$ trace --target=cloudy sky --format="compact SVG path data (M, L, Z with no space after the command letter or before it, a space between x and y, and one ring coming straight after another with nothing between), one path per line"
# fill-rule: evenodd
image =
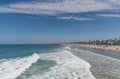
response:
M79 41L93 39L103 39L119 37L120 35L120 30L119 32L120 26L120 0L0 0L0 43L51 43L62 42Z

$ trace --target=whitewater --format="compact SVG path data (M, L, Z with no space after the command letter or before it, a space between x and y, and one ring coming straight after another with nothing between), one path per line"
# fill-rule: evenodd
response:
M18 76L28 68L39 59L39 55L35 54L34 54L31 56L26 57L22 58L10 59L4 59L0 60L0 79L14 79Z
M31 55L23 57L11 58L5 59L1 59L0 62L0 79L96 79L92 74L90 70L91 66L88 62L80 58L79 58L71 53L70 50L72 48L68 47L64 47L64 49L55 52L45 53L35 53ZM44 64L42 67L41 63ZM52 62L52 66L51 64L50 62ZM46 62L48 63L45 63Z

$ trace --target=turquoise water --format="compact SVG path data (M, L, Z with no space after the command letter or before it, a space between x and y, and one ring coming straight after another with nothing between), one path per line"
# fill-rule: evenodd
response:
M12 44L8 45L0 45L0 59L3 58L13 58L25 56L30 55L34 53L44 53L53 52L60 48L62 46L60 45L56 45L42 44L16 44L10 45Z
M53 44L55 45L45 44L31 44L17 45L13 44L15 45L0 45L0 79L95 79L95 78L90 71L90 67L91 67L89 63L82 59L77 57L78 56L73 55L71 51L72 50L70 46L65 45L61 45Z

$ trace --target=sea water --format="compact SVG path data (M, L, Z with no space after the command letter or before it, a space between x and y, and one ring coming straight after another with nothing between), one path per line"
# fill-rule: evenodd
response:
M92 74L90 70L91 66L88 62L72 54L71 48L70 46L60 45L41 44L23 44L19 45L15 44L17 45L0 45L0 79L96 79L93 74Z

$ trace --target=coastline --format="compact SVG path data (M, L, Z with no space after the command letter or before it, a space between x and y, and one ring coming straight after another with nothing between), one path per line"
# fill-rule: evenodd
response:
M115 45L117 46L113 45L96 45L84 44L72 44L70 45L76 46L87 47L95 49L103 50L107 50L112 51L120 52L120 46Z

